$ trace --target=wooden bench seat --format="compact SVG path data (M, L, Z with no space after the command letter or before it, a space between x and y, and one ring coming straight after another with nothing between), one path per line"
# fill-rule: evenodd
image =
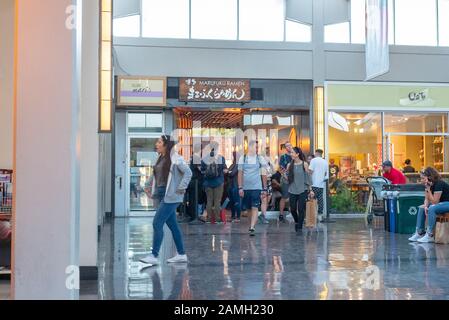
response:
M449 222L449 213L444 213L446 214L438 215L437 216L437 222L443 223L445 222Z

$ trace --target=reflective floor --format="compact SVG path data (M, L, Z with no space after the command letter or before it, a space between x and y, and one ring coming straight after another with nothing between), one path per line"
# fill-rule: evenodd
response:
M0 300L5 300L9 299L10 283L10 281L4 280L0 280Z
M152 231L151 218L132 218L128 219L117 219L103 229L100 245L100 274L98 282L82 282L81 299L201 299L212 300L241 299L442 299L449 299L449 245L413 245L408 243L406 235L385 233L380 220L376 220L373 227L367 227L362 219L338 219L336 223L320 226L318 232L293 233L293 226L272 221L270 225L259 225L255 239L248 236L246 221L239 225L205 225L195 226L183 225L184 238L190 261L189 265L170 266L164 263L160 266L141 271L138 259L149 252L152 242ZM170 232L167 230L161 255L163 260L172 256L175 251Z

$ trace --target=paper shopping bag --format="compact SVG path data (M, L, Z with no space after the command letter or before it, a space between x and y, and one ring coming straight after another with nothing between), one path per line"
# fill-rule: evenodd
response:
M442 244L449 244L449 222L437 222L435 232L435 243Z
M304 225L308 228L315 228L317 225L317 200L315 199L307 202L306 207L306 225Z

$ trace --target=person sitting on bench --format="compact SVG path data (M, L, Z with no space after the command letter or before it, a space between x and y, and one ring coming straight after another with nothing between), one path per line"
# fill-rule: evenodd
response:
M427 243L431 243L435 242L434 233L437 217L437 215L441 215L449 212L449 184L443 181L440 174L433 167L427 167L421 174L421 182L426 186L425 193L425 202L419 209L417 219L417 225L415 234L409 238L409 241L414 242ZM425 227L426 215L427 217L427 232L425 232Z

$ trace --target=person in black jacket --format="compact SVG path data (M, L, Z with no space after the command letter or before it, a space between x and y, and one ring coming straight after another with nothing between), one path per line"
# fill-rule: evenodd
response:
M193 144L193 153L192 158L190 162L190 168L192 172L193 176L188 189L188 201L189 205L187 211L189 216L191 220L190 223L193 224L202 224L205 222L198 216L202 216L202 209L205 203L205 193L203 184L205 180L201 171L201 164L202 158L201 151L201 144Z
M411 161L410 159L406 159L405 162L405 166L402 171L404 172L402 173L415 173L416 171L416 169L411 165Z
M230 201L230 205L232 214L232 222L236 223L240 223L241 213L241 198L239 194L238 181L238 166L236 157L236 153L234 151L233 156L233 162L228 171L227 176L228 196Z

